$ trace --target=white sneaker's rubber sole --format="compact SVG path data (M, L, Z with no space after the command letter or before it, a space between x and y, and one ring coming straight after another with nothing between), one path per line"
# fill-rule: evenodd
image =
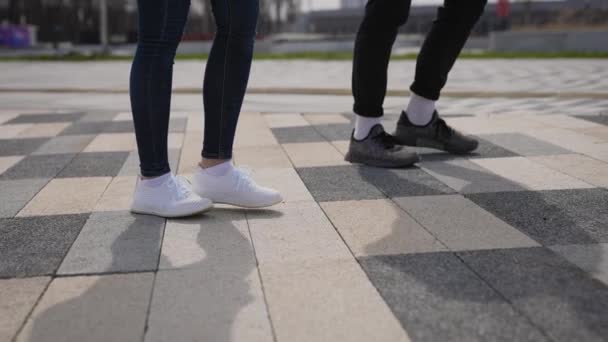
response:
M148 215L160 217L165 218L182 218L194 216L204 213L214 208L213 203L205 208L190 212L175 214L170 214L158 212L139 210L131 208L130 212L135 214L144 215Z
M271 207L273 206L284 202L284 199L273 203L254 206L250 206L233 203L224 202L218 201L212 203L217 204L228 205L241 208L248 209L259 209Z

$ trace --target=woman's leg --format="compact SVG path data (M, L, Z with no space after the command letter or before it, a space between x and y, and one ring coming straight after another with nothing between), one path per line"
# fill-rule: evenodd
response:
M203 92L205 112L205 124L204 141L202 155L205 161L216 160L216 162L232 159L232 150L235 133L240 112L247 86L252 61L259 6L258 0L211 0L213 12L216 21L217 31L206 69Z
M130 86L131 105L140 160L141 173L144 178L156 177L169 173L170 169L168 161L167 141L170 111L173 67L176 50L181 38L187 19L190 4L190 0L138 0L139 12L139 35L137 49L131 71Z
M167 154L167 142L171 97L173 64L175 55L188 15L190 0L138 0L139 10L139 41L131 72L130 89L132 109L139 154L142 179L138 182L133 197L131 211L135 213L155 215L163 217L179 217L188 216L202 212L212 207L211 201L200 197L192 192L187 181L179 177L174 177L170 172Z
M282 201L281 195L275 190L258 186L243 170L234 167L231 161L233 144L238 120L249 77L253 53L259 7L258 0L211 0L217 27L217 32L208 62L204 83L205 128L201 167L193 178L194 189L200 196L211 199L214 203L221 203L250 208L257 208L271 206Z

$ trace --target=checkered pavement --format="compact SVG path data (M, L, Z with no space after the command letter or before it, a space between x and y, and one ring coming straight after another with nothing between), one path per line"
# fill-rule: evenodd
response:
M235 144L235 163L251 167L258 182L280 189L287 201L269 210L242 210L223 206L202 217L173 220L129 214L128 209L139 166L129 112L57 112L49 113L0 111L0 340L28 341L189 340L216 341L390 341L507 340L603 341L608 333L608 125L600 101L575 101L584 110L562 113L533 112L533 99L521 104L521 110L504 114L498 100L454 100L445 115L450 124L481 139L479 151L463 158L420 148L422 162L413 168L389 171L344 163L353 117L338 113L244 113L241 119ZM169 141L172 169L188 177L199 156L203 125L199 113L173 113ZM389 113L384 120L390 131L398 116ZM487 101L476 113L474 102Z

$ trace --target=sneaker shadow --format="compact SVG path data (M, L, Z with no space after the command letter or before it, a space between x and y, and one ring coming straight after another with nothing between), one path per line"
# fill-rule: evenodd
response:
M119 272L139 272L126 274L107 274L99 276L67 278L65 284L69 299L48 298L52 303L40 313L35 314L31 327L24 330L19 340L30 341L130 341L138 340L153 341L229 341L253 339L258 340L271 340L272 336L260 286L255 257L248 230L246 219L247 213L261 213L265 215L280 216L280 212L269 210L246 210L227 208L218 208L204 215L184 219L168 220L166 228L154 237L158 242L159 251L157 255L159 262L153 269L139 270L123 270ZM140 229L145 216L133 215L134 221L112 244L112 263L108 270L124 264L124 248L119 247L135 230Z

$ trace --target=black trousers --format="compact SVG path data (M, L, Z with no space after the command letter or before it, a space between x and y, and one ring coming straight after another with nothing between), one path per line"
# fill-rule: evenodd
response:
M355 102L353 110L356 114L367 117L379 117L383 115L383 104L387 88L387 71L392 49L400 26L407 21L412 0L369 0L366 6L364 18L360 26L355 43L352 82L352 89ZM418 95L436 101L447 80L448 75L468 38L473 27L483 12L487 0L444 0L444 4L438 10L437 16L423 44L417 60L415 79L410 90Z

